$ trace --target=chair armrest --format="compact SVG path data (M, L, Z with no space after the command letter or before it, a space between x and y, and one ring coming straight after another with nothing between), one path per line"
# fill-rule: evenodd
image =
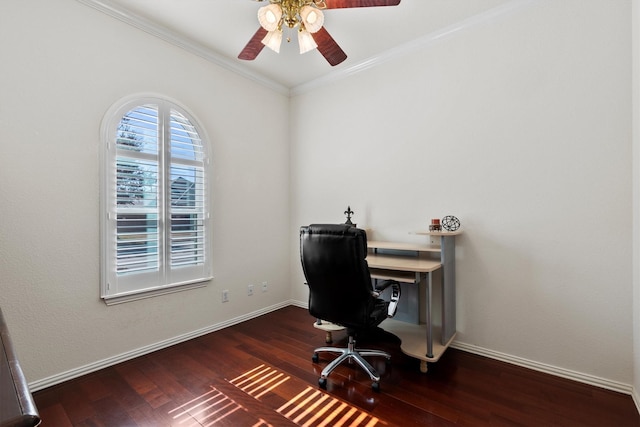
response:
M391 286L390 299L387 317L392 317L396 314L397 307L401 292L400 284L398 281L389 279L376 283L375 288L374 296L379 296L382 291Z
M388 280L377 281L375 285L375 290L379 292L379 293L383 291L388 287L394 285L399 285L399 282L395 280L388 279Z

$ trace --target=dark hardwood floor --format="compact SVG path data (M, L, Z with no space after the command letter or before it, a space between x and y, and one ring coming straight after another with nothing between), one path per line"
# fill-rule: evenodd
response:
M419 373L419 363L401 353L397 339L384 333L361 339L358 344L387 350L393 354L390 367L381 360L373 363L382 376L380 393L372 391L368 376L357 366L344 365L330 375L326 392L317 387L318 375L330 356L321 356L320 364L312 364L311 357L314 347L324 345L324 333L312 327L313 320L305 309L288 307L261 317L82 377L35 393L34 397L46 427L83 426L307 426L596 426L640 426L640 418L631 397L511 365L449 348L438 363L430 365L428 374ZM334 333L334 345L344 345L345 333Z

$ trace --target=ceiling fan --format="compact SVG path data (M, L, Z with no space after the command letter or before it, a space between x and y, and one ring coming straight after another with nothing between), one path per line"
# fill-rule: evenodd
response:
M317 48L327 61L333 66L340 64L347 58L346 54L335 41L324 27L324 16L321 10L330 9L383 6L394 6L399 4L401 0L255 0L260 2L269 1L268 5L261 7L258 12L258 19L261 26L240 53L238 58L244 60L254 60L262 50L266 46L279 53L283 32L283 26L292 30L296 28L298 39L301 54ZM291 40L287 36L287 41Z

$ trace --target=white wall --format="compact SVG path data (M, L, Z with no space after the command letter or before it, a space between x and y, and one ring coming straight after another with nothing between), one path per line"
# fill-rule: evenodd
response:
M407 232L426 229L429 219L451 214L459 216L465 232L457 241L458 341L482 349L628 386L633 376L632 342L631 139L631 52L630 3L622 1L541 0L487 23L460 31L421 50L292 99L292 234L300 225L315 222L342 222L347 204L355 210L354 222L373 231L374 238L413 240ZM293 298L305 304L307 297L293 242L292 270Z
M289 229L288 98L231 73L73 0L0 1L0 201L0 302L29 382L41 382L69 371L83 369L120 355L288 301L290 294L289 279L290 251L285 236ZM154 92L170 97L189 107L211 138L214 251L214 280L205 288L109 307L99 299L99 127L106 110L120 98L137 92ZM269 281L269 292L246 297L246 285ZM220 291L229 288L232 301L222 305Z
M459 32L422 51L292 99L293 118L288 119L289 100L72 0L0 1L0 191L0 302L29 381L44 384L51 378L233 319L286 301L291 295L303 304L306 300L297 248L297 226L316 221L341 221L348 203L356 210L355 220L381 238L409 240L408 231L426 228L428 218L456 214L466 230L458 242L458 341L497 352L640 387L640 352L639 309L638 261L632 261L631 222L637 229L638 191L634 189L634 218L632 222L631 108L630 7L626 1L540 0L510 16ZM99 125L106 110L118 99L136 92L156 92L179 100L198 117L212 140L213 170L215 279L205 288L107 308L99 299L98 186ZM258 298L244 296L247 284L269 280L271 290ZM220 304L220 290L231 290L231 303ZM323 111L320 126L308 126L309 117L316 117ZM633 157L635 183L640 162L636 151ZM638 0L633 0L634 16L638 21ZM289 154L289 128L295 145ZM639 146L636 118L634 148ZM289 194L290 153L292 190ZM639 236L633 238L636 255ZM289 243L281 237L291 232Z

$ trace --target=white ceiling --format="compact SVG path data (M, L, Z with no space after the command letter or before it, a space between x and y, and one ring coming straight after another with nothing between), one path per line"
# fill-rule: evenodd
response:
M399 6L325 10L325 27L348 56L347 60L332 68L316 50L299 55L297 41L294 33L289 44L284 41L279 55L265 47L255 61L241 61L237 56L258 28L257 10L265 4L250 0L78 0L134 25L199 53L203 56L240 71L291 89L331 74L354 70L371 62L376 58L425 38L438 36L461 27L480 16L486 16L509 7L509 3L517 3L522 0L402 0Z

